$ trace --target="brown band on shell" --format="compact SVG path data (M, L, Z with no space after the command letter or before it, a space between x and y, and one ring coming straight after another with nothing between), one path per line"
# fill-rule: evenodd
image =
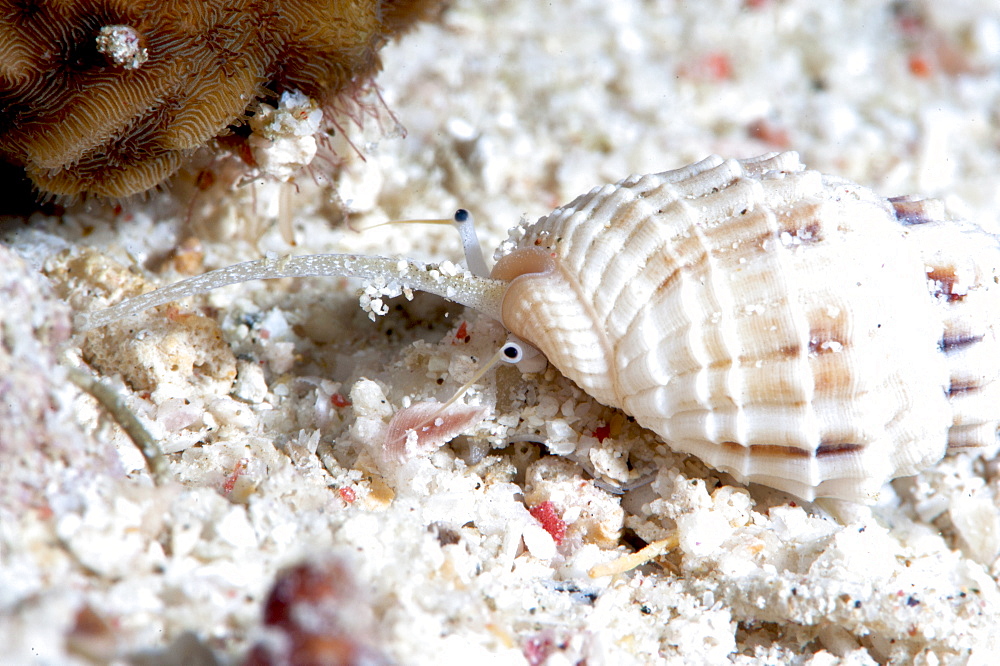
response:
M947 395L952 396L958 394L966 394L976 392L982 388L981 384L973 382L957 382L952 379L947 390Z
M834 441L823 440L820 445L816 450L815 455L817 458L842 454L847 453L853 453L864 449L865 445L859 443Z
M864 449L865 445L856 443L840 442L830 442L824 441L814 452L794 446L763 444L755 444L747 447L735 442L723 442L720 446L731 451L748 451L755 456L769 456L779 458L791 459L814 457L819 458L848 453L853 453Z
M984 335L962 335L950 336L946 333L939 343L939 350L947 354L958 352L983 341Z
M855 394L859 389L859 370L854 364L841 362L840 356L831 355L821 355L815 358L812 366L814 390L816 394L829 398L846 396Z
M847 344L830 330L821 329L810 332L809 347L809 354L825 354L843 351Z
M801 354L802 348L796 345L787 345L772 350L751 354L742 354L736 358L728 358L715 360L708 363L707 368L715 371L724 370L731 368L735 365L741 367L746 367L759 361L772 362L780 362L798 358Z
M730 451L746 451L755 456L770 456L780 458L806 458L811 456L812 452L798 447L792 446L765 444L757 444L746 446L735 442L730 441L721 443L722 447Z
M781 357L788 358L796 358L800 355L802 350L800 346L796 345L789 345L787 346L783 346L777 349L776 354Z
M802 347L794 344L751 354L741 354L734 359L730 358L725 358L710 362L707 367L711 370L726 370L733 367L734 362L737 366L745 368L759 361L779 363L797 358L802 355Z
M851 346L852 336L852 315L847 305L840 300L826 299L810 308L806 314L809 327L808 347L810 355L820 355L841 352Z
M961 301L965 298L966 294L962 293L955 293L955 288L958 278L954 267L940 267L934 267L927 271L927 278L930 283L931 289L931 295L937 298L946 300L949 303Z
M678 266L665 277L655 289L650 297L658 297L675 287L677 283L683 274L683 266Z
M892 205L897 221L906 226L924 224L936 220L943 220L945 216L944 206L942 201L935 199L921 199L909 195L889 198L888 202Z
M809 200L784 209L778 213L771 216L765 208L751 210L741 213L737 224L730 220L705 231L710 236L725 236L727 240L726 244L711 250L713 257L722 253L728 254L734 251L747 252L739 248L750 248L749 254L768 254L771 241L777 241L781 246L790 250L821 243L827 236L824 225L824 209L829 203L823 200Z
M781 233L787 233L800 244L821 242L824 238L821 225L818 221L813 221L808 224L799 226L794 226L784 229Z
M784 246L804 245L822 242L826 237L824 229L824 211L829 202L822 200L809 200L804 202L799 202L776 215L777 226L775 233Z

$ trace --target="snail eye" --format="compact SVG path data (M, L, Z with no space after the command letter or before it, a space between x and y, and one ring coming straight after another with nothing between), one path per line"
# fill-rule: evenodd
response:
M507 341L501 349L501 360L510 364L518 364L524 357L524 349L520 343L513 341Z
M498 360L512 365L516 365L522 373L534 373L543 371L548 365L546 357L535 347L529 343L511 334L506 341L497 352Z

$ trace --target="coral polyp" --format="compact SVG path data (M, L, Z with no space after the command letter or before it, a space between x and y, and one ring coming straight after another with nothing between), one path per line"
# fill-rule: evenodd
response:
M271 99L286 91L297 90L325 105L332 106L339 98L356 94L379 70L379 48L436 8L439 0L139 0L0 0L0 157L23 167L39 191L48 195L126 197L155 187L176 171L192 152L242 119L259 99Z

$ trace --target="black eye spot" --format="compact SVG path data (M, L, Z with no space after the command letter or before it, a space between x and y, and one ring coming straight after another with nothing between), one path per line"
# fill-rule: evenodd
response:
M454 215L454 220L459 223L467 221L469 217L469 212L465 209L458 209Z

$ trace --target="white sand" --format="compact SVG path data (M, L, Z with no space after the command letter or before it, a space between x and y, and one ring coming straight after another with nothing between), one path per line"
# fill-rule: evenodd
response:
M492 408L490 417L450 444L400 465L380 457L378 442L392 413L420 400L449 397L504 338L497 324L431 297L387 302L389 314L373 324L357 306L356 284L334 279L250 283L91 334L82 351L169 453L172 481L155 486L133 444L96 403L69 383L58 361L69 332L69 308L92 309L153 284L173 282L188 260L197 272L270 253L357 252L460 261L459 243L448 227L381 227L359 235L345 227L342 210L358 228L391 219L446 216L462 205L477 215L483 247L493 249L522 216L533 219L598 184L679 166L712 153L741 158L776 149L797 149L810 167L856 180L887 194L940 195L952 212L994 227L1000 218L1000 12L994 0L812 2L807 0L685 2L458 2L439 25L425 26L384 51L383 96L408 133L401 139L387 115L351 135L366 159L340 145L347 162L337 177L338 199L303 175L296 187L271 183L197 191L191 174L117 218L106 207L72 208L64 218L7 224L3 239L29 262L0 251L0 421L0 652L3 663L104 663L143 653L147 663L237 663L262 636L261 607L278 570L307 558L340 558L352 570L358 641L400 664L747 663L991 663L1000 647L1000 484L995 463L964 454L887 488L878 507L804 506L760 487L747 491L593 402L555 372L523 378L509 367L487 376L465 399ZM587 569L623 553L622 526L648 543L677 529L679 549L627 575L590 579ZM514 435L548 440L550 450L586 452L590 468L620 482L657 468L656 482L621 498L598 488L578 465L525 441L500 449ZM527 509L550 501L568 530L559 545ZM205 252L167 256L193 235ZM297 245L290 249L278 227L291 221ZM80 357L80 339L69 342L65 365ZM600 444L594 430L607 424L613 435ZM46 262L59 296L38 271ZM461 321L470 341L453 343Z

